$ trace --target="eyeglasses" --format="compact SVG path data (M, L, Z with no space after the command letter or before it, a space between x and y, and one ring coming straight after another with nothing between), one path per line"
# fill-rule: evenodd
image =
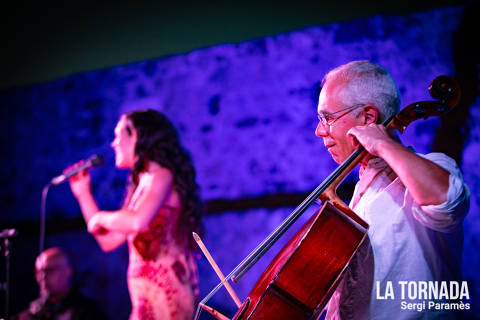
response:
M46 274L50 274L59 270L67 268L68 267L62 264L60 265L55 265L43 268L35 269L35 274L39 275Z
M317 116L320 122L323 126L329 126L329 127L333 125L333 123L353 110L358 107L361 107L366 105L364 104L357 104L350 106L343 109L339 110L338 111L322 115L323 114L318 114ZM332 115L342 112L347 110L349 111L337 117L332 117Z

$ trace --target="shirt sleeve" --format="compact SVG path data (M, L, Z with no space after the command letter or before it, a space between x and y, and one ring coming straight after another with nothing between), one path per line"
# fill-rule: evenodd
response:
M470 191L464 182L462 174L455 161L451 158L442 153L432 153L425 155L417 154L435 163L446 170L450 173L449 180L449 187L447 193L447 200L438 205L415 206L413 209L413 215L419 222L428 227L437 231L444 232L449 232L453 230L462 223L463 219L468 212L469 206Z

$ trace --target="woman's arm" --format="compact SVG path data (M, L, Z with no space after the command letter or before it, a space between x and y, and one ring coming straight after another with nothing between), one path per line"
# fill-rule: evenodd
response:
M119 232L127 235L133 233L137 233L147 228L150 223L172 192L173 186L173 177L171 173L168 169L159 166L155 166L155 173L144 173L140 179L139 185L137 188L141 192L132 209L131 207L112 212L99 212L94 215L89 222L88 226L89 232L96 234L105 229L111 232Z
M90 183L90 175L88 170L83 170L76 175L70 178L69 181L72 192L77 200L86 224L88 225L90 221L99 210L95 200L91 192ZM93 235L103 251L107 252L115 249L124 243L126 239L126 235L118 232L108 232L107 230L103 230L94 234ZM71 167L73 168L77 165L81 165L81 162ZM66 169L70 171L70 168Z

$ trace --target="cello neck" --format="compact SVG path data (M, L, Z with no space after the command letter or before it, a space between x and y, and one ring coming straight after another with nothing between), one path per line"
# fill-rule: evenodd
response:
M266 238L232 271L233 276L232 278L236 283L274 244L298 219L309 207L311 204L319 198L324 199L321 195L331 194L327 190L334 190L338 185L351 171L360 161L366 153L365 149L361 145L334 171L311 193L307 197L300 205L296 207L294 211Z

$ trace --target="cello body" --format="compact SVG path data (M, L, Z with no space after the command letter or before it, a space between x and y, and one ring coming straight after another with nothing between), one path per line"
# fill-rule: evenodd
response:
M331 202L327 200L320 210L312 216L309 220L278 254L261 277L233 319L315 319L319 316L339 282L342 275L348 264L355 254L367 235L368 225L357 217L352 218L352 212L345 213L345 208L340 209Z

